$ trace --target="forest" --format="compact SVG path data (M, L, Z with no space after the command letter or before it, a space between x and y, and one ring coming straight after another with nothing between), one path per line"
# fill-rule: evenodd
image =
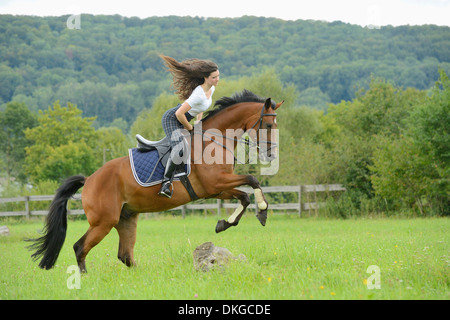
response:
M423 90L430 88L436 80L438 67L450 74L450 28L430 25L422 26L383 27L379 29L370 29L339 22L328 23L317 21L288 21L272 18L244 16L240 18L154 17L144 19L115 16L97 16L82 14L79 21L80 29L68 29L67 24L68 16L54 17L43 17L0 15L0 111L9 100L23 102L34 111L46 108L55 101L75 103L88 116L96 116L95 127L104 126L121 117L129 127L140 111L151 107L154 100L163 91L171 92L170 79L158 54L169 55L181 60L194 57L213 60L219 65L222 79L234 79L259 73L268 68L275 68L282 82L294 85L299 93L296 104L326 110L328 104L351 100L359 88L368 86L371 76L383 78L403 87L412 87Z
M115 16L95 16L81 14L80 29L69 29L66 22L68 17L40 17L0 15L0 138L1 196L53 193L62 180L73 174L91 174L106 161L127 154L127 149L135 145L133 138L137 132L153 140L162 138L161 117L165 110L179 103L159 54L166 54L181 60L194 57L214 60L220 67L221 79L213 100L247 88L260 96L287 101L279 111L280 149L280 170L275 176L258 176L263 185L283 185L341 183L349 190L337 200L331 198L327 206L330 216L347 217L368 214L386 214L449 215L449 171L450 89L448 75L450 71L450 28L430 25L420 26L385 27L370 29L339 22L294 21L257 17L226 18L156 17L144 19ZM236 167L237 172L257 173L256 165Z

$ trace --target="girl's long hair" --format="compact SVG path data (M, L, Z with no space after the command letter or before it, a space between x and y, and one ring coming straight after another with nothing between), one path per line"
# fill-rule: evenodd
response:
M187 100L196 87L204 83L204 78L209 77L211 73L218 70L217 64L209 60L190 59L179 62L173 58L168 56L160 55L171 73L173 77L173 85L176 90L176 94L179 96L180 100Z

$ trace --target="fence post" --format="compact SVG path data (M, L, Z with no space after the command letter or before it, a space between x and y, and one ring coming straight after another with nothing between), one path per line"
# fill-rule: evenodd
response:
M185 203L184 206L183 204L181 208L182 212L182 218L184 219L186 215L186 209L187 207Z
M302 205L302 186L300 185L297 187L299 188L298 193L298 203L299 207L298 209L299 213L299 217L301 217Z
M220 219L221 209L222 206L221 199L217 199L217 213L218 219Z
M26 215L26 219L30 219L31 213L29 206L29 201L30 197L28 196L23 197L25 198L25 207Z

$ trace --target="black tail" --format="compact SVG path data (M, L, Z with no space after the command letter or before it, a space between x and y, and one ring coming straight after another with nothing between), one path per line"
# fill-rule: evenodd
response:
M70 197L74 195L85 183L85 176L78 175L69 178L63 183L57 191L55 196L50 206L49 212L47 216L46 223L43 232L43 236L36 239L32 239L26 240L36 242L28 247L29 250L36 250L36 252L31 256L34 261L43 256L43 257L39 265L42 269L49 269L53 267L59 255L61 249L65 240L67 227L67 203Z

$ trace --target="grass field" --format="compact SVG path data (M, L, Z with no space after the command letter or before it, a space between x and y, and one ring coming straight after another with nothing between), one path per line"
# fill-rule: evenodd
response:
M214 230L217 219L213 217L189 216L185 219L174 217L165 217L139 220L135 257L139 266L129 269L117 260L118 236L114 229L87 257L88 274L81 275L81 289L69 289L66 282L72 274L67 272L68 266L76 264L72 245L87 230L87 221L69 221L67 238L55 268L48 271L39 269L36 262L32 262L23 238L36 237L38 229L42 228L42 222L22 222L0 221L1 225L8 224L12 235L0 238L0 299L240 299L450 299L449 282L450 271L449 242L450 220L445 218L421 219L325 220L292 216L270 216L266 227L262 227L252 214L247 213L238 226L216 235ZM192 253L195 247L206 241L212 241L215 245L228 248L235 255L242 253L247 257L247 262L234 262L225 269L217 269L208 273L194 271ZM380 289L368 289L367 284L373 283L367 268L373 264L379 267Z

